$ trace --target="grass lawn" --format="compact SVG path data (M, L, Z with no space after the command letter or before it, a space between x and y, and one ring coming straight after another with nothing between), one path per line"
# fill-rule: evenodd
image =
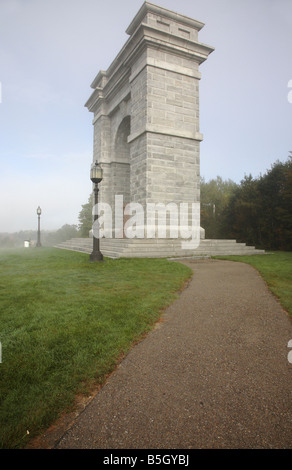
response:
M292 318L292 252L276 252L265 255L239 256L215 257L218 259L226 259L248 263L255 267L260 273L270 289L279 300L283 307L289 314Z
M161 314L161 310L171 303L184 283L191 275L191 270L182 264L160 259L130 259L108 260L103 263L89 263L89 255L44 247L0 252L0 340L2 348L2 360L0 367L0 448L21 448L34 436L50 425L64 411L68 411L72 408L76 394L88 393L93 385L104 381L106 375L112 371L123 354L150 329Z

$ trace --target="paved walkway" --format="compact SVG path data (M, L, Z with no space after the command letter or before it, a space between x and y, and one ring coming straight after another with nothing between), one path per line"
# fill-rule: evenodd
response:
M241 263L213 260L196 260L184 262L195 271L191 282L176 301L167 310L162 320L146 339L133 348L104 386L79 416L74 425L63 436L55 447L65 449L77 448L98 449L165 449L234 448L292 448L292 410L291 403L292 381L292 366L288 361L288 342L292 337L292 322L268 289L262 279L251 266Z

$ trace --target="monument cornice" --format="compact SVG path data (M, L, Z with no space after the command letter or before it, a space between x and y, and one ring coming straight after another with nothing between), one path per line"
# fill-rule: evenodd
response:
M124 69L118 68L109 78L106 74L103 76L107 77L107 80L103 88L97 87L93 92L88 100L84 105L91 111L96 112L97 109L102 103L109 102L111 98L111 95L117 95L117 92L122 89L125 84L129 83L130 69L128 68Z
M203 62L207 59L209 54L215 49L202 43L182 38L176 35L165 32L151 26L142 23L135 33L136 34L140 33L140 39L136 44L136 45L128 55L124 63L126 65L132 66L132 64L143 51L147 47L149 47L172 54L178 57L182 57L190 59L200 65ZM175 39L177 43L170 41L170 38ZM151 33L156 32L156 38Z
M88 108L88 110L93 112L98 106L102 106L101 105L104 101L103 89L99 87L97 87L90 96L84 106Z
M157 15L166 19L170 19L178 23L195 29L199 31L203 28L205 24L201 22L184 15L182 15L167 9L151 3L146 0L134 18L129 26L126 30L127 34L131 35L135 32L136 28L140 25L147 13L152 13Z
M169 17L179 23L201 29L205 24L159 7L146 1L126 32L131 35L107 70L101 70L93 81L91 85L94 91L88 100L85 105L90 111L95 111L103 99L108 100L113 89L123 82L123 78L131 76L131 67L137 58L147 47L162 51L192 60L199 65L206 60L209 54L213 52L214 48L194 40L188 39L168 31L165 31L152 25L142 22L145 15L149 11L162 14L165 18ZM180 66L179 73L183 73L200 78L200 74L190 73L185 67L185 73ZM162 62L159 63L163 69Z
M147 24L142 23L140 28L143 28L144 32L145 39L151 40L152 42L169 51L172 49L174 50L176 55L179 53L187 56L193 58L197 57L200 61L200 63L207 59L209 54L214 51L214 48L203 43L182 37L173 33L168 32Z
M199 64L205 61L214 48L199 42L183 38L174 34L171 34L149 25L142 23L135 31L110 66L107 71L100 71L91 85L95 90L85 105L90 110L94 110L98 104L99 100L105 99L108 100L113 90L122 85L131 74L131 65L137 58L147 47L156 49L182 57L190 59ZM200 72L190 74L185 67L184 74L200 78ZM179 73L183 73L182 67L180 67ZM176 71L173 64L172 71ZM160 61L161 69L163 67ZM97 86L103 84L103 87Z

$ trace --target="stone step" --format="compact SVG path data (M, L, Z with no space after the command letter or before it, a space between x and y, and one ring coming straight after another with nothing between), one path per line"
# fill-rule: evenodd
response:
M254 247L248 246L244 243L237 243L236 240L226 240L222 239L214 240L209 239L201 240L199 247L194 250L188 250L181 247L182 239L125 239L100 239L100 249L104 256L113 258L124 257L188 257L195 256L236 255L265 254L265 250L259 250ZM86 253L91 253L93 244L92 238L75 238L57 245L57 248Z
M117 246L118 248L139 245L139 247L144 247L155 246L165 246L166 240L164 239L101 239L101 245L106 246L109 244L113 247ZM234 240L201 240L200 244L200 248L206 248L210 249L214 248L218 249L227 247L228 248L237 246L237 248L246 246L246 243L238 243ZM64 242L59 245L76 246L85 246L91 248L93 243L92 238L84 239L79 238L75 238ZM167 239L168 246L176 246L180 247L182 240L180 239Z

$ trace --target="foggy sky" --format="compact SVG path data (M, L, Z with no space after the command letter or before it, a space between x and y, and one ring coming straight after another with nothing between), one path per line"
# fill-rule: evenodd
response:
M81 205L87 202L91 188L89 173L93 148L92 116L84 106L92 91L90 85L99 71L107 69L128 38L125 31L142 4L140 0L0 0L0 80L1 86L0 121L1 195L0 216L0 233L37 228L36 208L40 205L42 209L42 230L59 229L64 223L77 224ZM155 3L203 22L206 26L199 32L199 41L215 47L214 51L200 67L202 78L200 82L200 129L204 137L201 147L201 174L206 181L219 175L239 183L246 173L256 177L265 173L276 160L286 161L289 152L292 148L292 105L288 99L288 83L292 78L292 0L163 0Z

